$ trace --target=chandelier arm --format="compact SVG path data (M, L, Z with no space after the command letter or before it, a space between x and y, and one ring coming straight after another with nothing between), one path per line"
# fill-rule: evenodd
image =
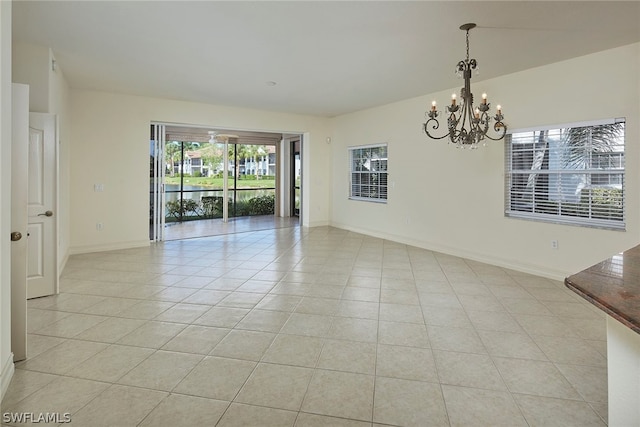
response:
M496 141L502 140L506 134L507 130L507 126L502 123L503 122L498 122L494 124L494 131L498 133L498 136L495 138L491 137L489 134L485 134L486 137L491 140ZM502 128L502 129L501 133L498 129L499 129Z
M434 122L436 122L431 126L432 130L437 130L440 126L439 122L437 119L433 118L429 118L423 125L423 129L424 131L430 138L438 140L443 139L449 136L449 134L448 133L443 135L439 137L431 135L428 130L429 123L433 121Z
M479 124L483 124L483 128L482 132L485 136L486 135L489 129L489 124L491 119L487 113L486 114L486 111L481 113Z

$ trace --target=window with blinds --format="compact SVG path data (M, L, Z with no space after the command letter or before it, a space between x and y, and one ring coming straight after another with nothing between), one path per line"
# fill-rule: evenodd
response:
M625 143L625 120L617 119L613 121L584 125L576 125L519 132L508 135L505 153L506 172L505 177L505 216L611 229L625 229L624 213Z
M349 199L386 203L387 199L387 144L349 147L350 164L350 188Z

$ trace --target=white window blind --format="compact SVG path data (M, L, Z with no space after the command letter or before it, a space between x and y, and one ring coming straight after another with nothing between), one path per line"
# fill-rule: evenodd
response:
M350 188L349 199L361 200L386 203L387 197L387 164L388 160L387 155L387 144L349 147L350 166Z
M625 175L624 144L625 122L620 120L606 123L568 126L513 133L507 136L505 155L505 216L611 229L624 229L624 181Z

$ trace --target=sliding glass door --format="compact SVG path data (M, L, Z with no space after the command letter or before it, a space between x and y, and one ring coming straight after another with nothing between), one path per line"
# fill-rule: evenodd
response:
M191 221L221 219L224 223L230 218L253 216L276 216L276 200L291 200L290 209L286 208L283 215L278 211L279 216L298 216L300 212L301 149L300 138L288 139L283 146L283 134L243 131L225 132L213 131L203 128L174 125L152 124L150 143L150 240L159 241L181 234L176 230L195 229L196 223L187 226ZM276 174L286 171L287 181L276 184ZM285 157L281 160L278 155L279 146L284 147ZM284 161L284 166L279 166L279 161Z
M300 216L301 194L301 144L299 139L297 140L291 141L291 149L290 147L291 155L290 162L291 184L291 194L290 198L291 202L291 216Z

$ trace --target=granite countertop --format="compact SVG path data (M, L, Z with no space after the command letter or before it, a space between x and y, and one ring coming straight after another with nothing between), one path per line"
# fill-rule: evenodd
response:
M631 329L640 334L640 245L639 245L599 263L565 279L566 286Z

